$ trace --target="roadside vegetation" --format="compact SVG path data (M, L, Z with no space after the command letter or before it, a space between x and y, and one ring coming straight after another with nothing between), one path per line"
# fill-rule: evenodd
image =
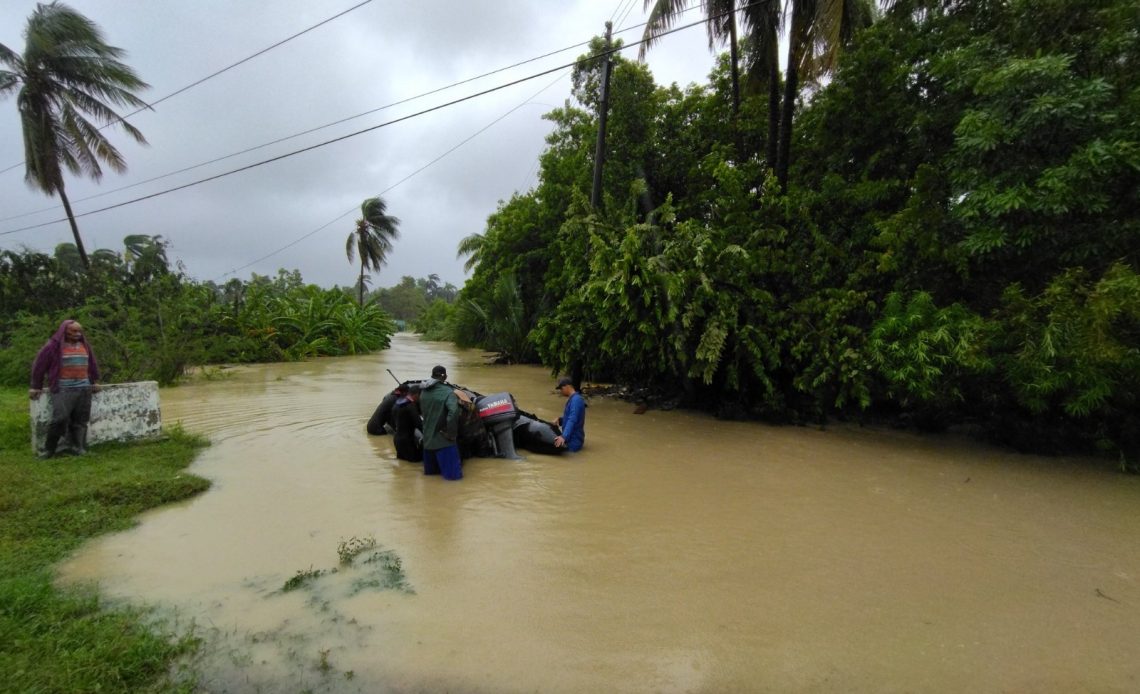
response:
M125 445L98 445L85 457L62 456L46 461L36 460L29 441L28 394L22 389L0 389L0 667L6 692L100 692L193 691L191 682L177 673L177 665L198 646L193 633L165 626L143 610L103 605L93 587L57 587L53 567L81 544L98 535L132 527L139 512L198 494L210 485L207 481L184 471L205 441L173 429L162 441Z
M435 307L421 319L424 331L598 381L659 387L725 417L821 424L830 418L885 419L934 430L956 425L1019 449L1041 452L1099 451L1133 471L1140 462L1140 272L1140 35L1135 31L1135 0L968 2L897 1L849 35L828 32L828 17L804 13L793 43L799 82L786 75L783 95L772 88L769 22L741 10L741 93L739 109L733 96L732 61L724 54L705 85L658 86L647 64L614 56L601 209L589 204L602 70L600 39L574 73L573 99L545 116L553 125L535 187L505 200L458 248L473 273L452 307ZM836 7L795 1L788 8ZM709 36L723 36L725 26L714 24Z
M388 313L373 299L360 306L351 289L324 289L304 282L299 272L280 270L275 278L253 275L249 281L233 279L223 285L195 281L167 260L165 242L158 236L128 236L121 251L98 249L91 254L91 270L84 270L73 244L60 244L53 255L27 251L0 251L0 385L26 384L32 357L65 317L81 321L98 357L106 383L153 379L164 385L175 382L188 367L215 364L290 361L322 356L359 354L387 348L397 327Z

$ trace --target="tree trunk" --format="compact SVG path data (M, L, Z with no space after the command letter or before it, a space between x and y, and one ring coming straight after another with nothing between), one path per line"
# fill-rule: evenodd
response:
M85 269L90 271L90 262L81 238L79 232L70 203L65 193L64 187L61 180L58 186L58 193L64 206L73 235L78 252Z
M768 110L767 159L769 169L775 170L777 163L777 150L779 134L780 116L780 75L778 61L774 54L771 59L768 80L769 99ZM778 47L773 47L773 53L778 53Z
M738 47L735 4L732 12L729 16L730 38L730 51L733 109L734 117L739 113L740 103L739 70Z
M363 301L364 285L363 281L364 277L364 264L362 259L361 269L358 284L359 305L362 309L363 305Z
M782 192L786 193L787 189L792 127L798 83L798 69L797 60L799 52L798 44L802 33L802 1L792 0L793 10L789 34L788 57L786 69L784 99L781 116L777 157L776 175Z

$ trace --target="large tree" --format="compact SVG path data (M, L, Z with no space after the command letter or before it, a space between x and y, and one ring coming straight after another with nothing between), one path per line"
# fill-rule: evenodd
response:
M119 59L125 55L124 50L107 44L99 27L78 12L59 2L38 5L29 18L24 34L26 42L22 56L0 43L0 97L17 91L17 105L21 119L25 149L26 182L49 195L58 194L66 212L79 254L85 267L90 265L65 189L63 169L98 180L102 175L101 162L119 173L127 169L123 157L102 132L102 128L116 124L140 144L146 142L142 134L114 111L109 104L144 108L147 104L133 93L148 86L133 70Z
M364 304L364 277L367 270L379 270L386 262L394 240L398 238L399 219L386 213L387 205L380 196L363 200L361 208L361 218L356 221L356 229L347 237L346 252L350 264L358 254L360 261L360 274L357 284L360 306Z

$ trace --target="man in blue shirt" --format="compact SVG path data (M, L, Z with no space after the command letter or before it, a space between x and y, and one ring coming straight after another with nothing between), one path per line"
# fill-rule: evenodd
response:
M572 452L578 451L583 447L585 435L584 430L586 405L584 399L576 390L571 379L564 376L558 383L557 389L562 396L568 398L563 415L557 420L557 424L561 427L562 435L555 438L554 443L556 447L563 447Z

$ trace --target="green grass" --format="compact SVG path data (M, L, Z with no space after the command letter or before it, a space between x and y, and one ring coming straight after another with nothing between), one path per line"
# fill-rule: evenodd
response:
M193 683L170 677L183 656L192 652L197 644L194 635L167 631L141 610L105 607L92 589L62 588L55 586L53 565L94 535L132 527L141 511L197 494L209 487L208 481L183 472L206 441L174 429L163 441L128 445L97 445L84 457L63 456L44 461L36 459L31 449L26 390L0 389L0 670L4 692L141 692L192 691Z

